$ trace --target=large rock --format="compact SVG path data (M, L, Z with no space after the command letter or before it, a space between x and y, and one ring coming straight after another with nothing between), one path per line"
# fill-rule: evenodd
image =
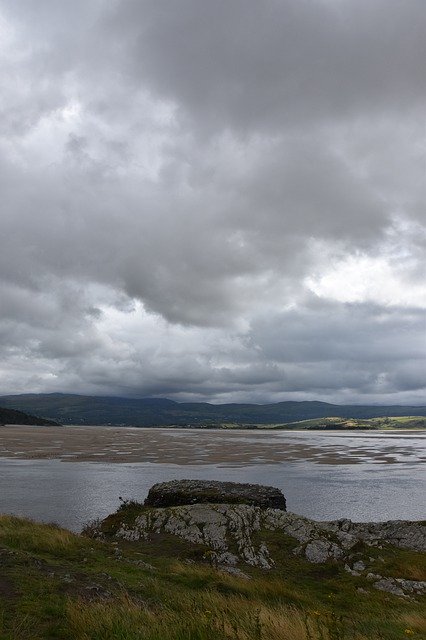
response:
M256 506L264 509L268 508L286 511L286 499L280 490L273 487L251 484L241 484L230 482L191 480L175 480L156 484L151 488L145 501L145 506L160 507L167 507L205 503L222 504L242 504Z

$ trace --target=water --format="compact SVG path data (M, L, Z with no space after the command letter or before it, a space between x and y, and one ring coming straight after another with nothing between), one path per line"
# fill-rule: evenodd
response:
M425 432L401 434L382 432L349 434L345 433L275 433L210 431L206 432L159 430L125 430L141 442L148 442L144 450L149 459L153 459L152 450L159 446L159 452L152 462L111 462L66 461L58 459L0 459L0 512L31 517L39 521L55 522L78 531L85 522L112 513L119 504L119 496L143 501L150 486L156 482L177 478L200 478L269 484L281 488L287 499L288 510L320 520L346 517L356 521L377 521L391 519L425 519L426 507L423 467L426 437ZM179 464L169 462L170 453L174 450ZM115 451L120 450L120 443L125 433L121 430Z

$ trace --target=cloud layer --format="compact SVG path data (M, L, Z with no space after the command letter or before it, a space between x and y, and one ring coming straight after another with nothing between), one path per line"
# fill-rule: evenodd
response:
M0 236L0 392L57 391L128 395L160 395L181 399L269 401L316 398L341 402L422 403L425 365L424 204L426 200L424 114L426 83L424 72L426 13L423 0L293 0L200 2L196 0L83 0L71 3L60 0L0 0Z

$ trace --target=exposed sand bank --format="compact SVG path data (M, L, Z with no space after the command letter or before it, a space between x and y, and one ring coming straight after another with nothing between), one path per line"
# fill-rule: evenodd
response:
M96 427L78 426L56 427L34 427L13 425L0 427L0 456L18 459L59 459L65 461L81 461L118 463L129 462L144 462L178 464L230 464L234 465L267 464L301 461L305 460L321 464L354 464L365 462L388 464L406 462L418 462L424 459L411 443L392 442L392 438L378 437L367 431L358 439L359 434L347 434L342 438L334 434L308 432L273 432L171 429L151 429L120 427Z

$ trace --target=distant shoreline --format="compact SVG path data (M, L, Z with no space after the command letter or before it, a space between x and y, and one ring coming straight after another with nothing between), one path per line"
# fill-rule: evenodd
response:
M294 433L325 433L329 435L333 433L342 434L378 432L393 433L413 433L426 432L426 426L406 428L404 427L399 428L373 427L361 428L357 427L340 429L336 428L318 428L300 429L281 427L267 426L245 426L232 428L217 426L202 427L202 426L162 425L149 426L96 424L91 425L87 424L65 424L56 426L61 429L120 429L143 430L147 431L158 430L187 431L198 431L207 432L212 431L229 432L266 432L277 433L281 432ZM0 429L5 428L42 428L47 425L11 424L0 425ZM52 429L49 425L47 428Z

